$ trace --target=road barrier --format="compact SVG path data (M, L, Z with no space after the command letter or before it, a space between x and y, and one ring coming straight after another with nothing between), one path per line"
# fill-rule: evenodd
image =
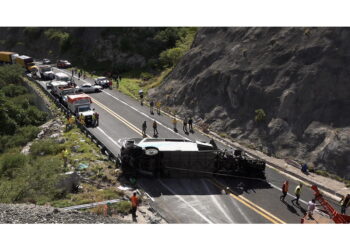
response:
M107 146L101 141L90 131L89 131L87 127L81 124L80 124L78 120L76 120L77 122L77 127L94 143L100 148L102 153L108 156L109 160L113 161L116 165L118 168L119 166L120 160L119 155L115 155L111 150L109 150ZM25 74L26 77L30 80L36 83L36 84L58 107L65 115L74 115L70 110L63 105L62 104L58 99L51 94L48 90L29 74Z

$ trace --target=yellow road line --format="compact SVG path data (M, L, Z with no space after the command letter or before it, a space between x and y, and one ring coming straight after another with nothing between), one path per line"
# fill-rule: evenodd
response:
M281 220L264 209L242 196L235 195L231 193L230 192L230 196L234 198L253 210L271 222L275 224L285 224L285 222ZM141 135L142 135L142 131L124 118L113 111L106 106L95 99L91 97L92 101L106 111L119 120L131 129L137 133ZM213 184L219 188L222 189L225 187L221 186L213 181L212 182Z
M285 224L285 222L274 216L270 213L256 204L245 198L246 197L236 195L232 193L230 193L230 196L242 203L253 210L254 211L262 216L266 219L275 224ZM225 188L224 186L220 184L215 180L210 180L211 182L221 190Z
M121 116L116 113L110 109L106 106L95 99L91 97L92 101L103 109L105 110L113 116L119 120L127 126L138 134L142 136L142 131L134 125ZM149 137L148 134L147 137Z
M246 198L242 196L239 196L239 198L240 198L247 202L252 204L253 205L258 209L272 218L282 224L286 224L285 222L272 214L256 204L252 202Z

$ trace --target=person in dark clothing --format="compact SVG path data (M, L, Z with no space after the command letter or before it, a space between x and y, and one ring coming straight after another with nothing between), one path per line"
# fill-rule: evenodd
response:
M187 126L188 121L186 116L183 121L183 131L187 134L188 133Z
M190 132L193 132L193 120L191 116L188 121L189 128Z
M147 125L145 120L142 125L142 133L143 137L144 137L148 136L146 134Z
M157 123L154 119L153 125L154 135L154 137L158 136Z
M150 113L153 114L154 114L153 110L154 106L154 102L155 101L151 100L150 105Z
M346 214L346 209L349 205L350 207L350 194L347 194L346 196L341 199L341 214Z

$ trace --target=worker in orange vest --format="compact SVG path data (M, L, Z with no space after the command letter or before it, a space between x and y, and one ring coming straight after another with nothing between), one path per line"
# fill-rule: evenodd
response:
M137 217L136 213L139 202L139 200L137 196L136 197L136 192L134 192L132 197L130 199L132 208L131 209L131 210L133 221L136 221L136 217Z
M288 181L285 181L282 186L282 195L280 196L280 200L283 201L284 201L285 198L288 192L289 185Z

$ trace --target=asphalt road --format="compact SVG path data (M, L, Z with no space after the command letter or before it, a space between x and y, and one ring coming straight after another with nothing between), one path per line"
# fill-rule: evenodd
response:
M275 169L266 167L266 181L254 181L242 179L223 178L211 179L149 179L145 178L138 180L140 185L152 198L157 209L169 223L276 223L299 223L307 207L306 203L314 197L311 188L304 187L302 191L300 206L295 206L291 201L294 197L288 196L285 203L281 202L279 198L281 194L280 188L284 180L289 180L289 189L292 194L298 182L294 177L289 177ZM163 114L150 114L148 106L141 106L139 102L115 90L106 89L99 93L89 94L93 99L93 106L100 115L99 127L88 129L97 137L113 152L118 154L120 149L120 140L124 138L141 137L141 125L143 121L147 122L149 136L153 135L151 127L153 120L157 120L159 137L170 138L187 138L191 140L201 140L207 142L211 139L197 131L193 134L186 135L182 130L182 124L178 123L179 132L175 133L172 128L171 118ZM80 85L86 82L93 83L93 79L79 80L75 78L76 83ZM229 186L233 194L223 194L222 189ZM54 68L54 71L61 71L71 75L71 71ZM219 148L227 148L227 146L217 142ZM333 206L339 210L339 205L330 201ZM39 81L44 86L45 82Z

